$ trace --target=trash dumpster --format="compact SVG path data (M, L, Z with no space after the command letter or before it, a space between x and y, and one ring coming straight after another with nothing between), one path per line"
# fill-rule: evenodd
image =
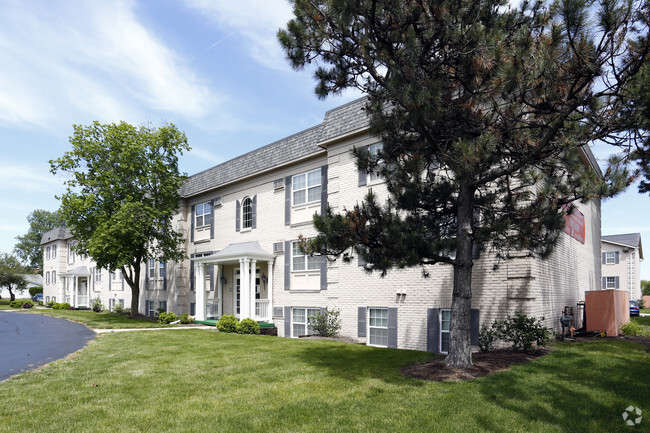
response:
M610 289L611 290L603 290L589 291L585 292L586 330L591 331L606 332L608 336L618 336L620 333L620 326L629 322L630 318L629 313L629 294L627 291Z

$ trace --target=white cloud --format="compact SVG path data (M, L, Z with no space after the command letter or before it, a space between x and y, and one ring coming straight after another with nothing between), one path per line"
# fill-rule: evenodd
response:
M131 1L125 0L110 2L75 2L70 0L55 2L5 1L0 16L0 89L0 125L7 125L51 127L89 118L106 122L125 120L139 123L145 112L156 111L195 120L208 116L218 100L204 81L186 65L186 59L168 48L138 21Z
M292 17L292 10L287 0L240 0L236 1L228 0L186 0L187 4L204 15L225 31L231 31L235 33L231 38L235 38L237 34L245 39L244 45L247 47L249 55L264 66L273 69L285 71L291 70L276 37L277 30L285 25Z
M2 170L0 170L0 183L5 191L11 191L13 195L18 192L27 193L57 191L62 190L62 183L57 177L50 175L47 171L43 173L29 166L4 165Z

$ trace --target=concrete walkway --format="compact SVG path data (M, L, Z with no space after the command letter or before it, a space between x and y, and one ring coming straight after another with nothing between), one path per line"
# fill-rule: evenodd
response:
M191 330L195 329L210 330L216 330L215 326L209 326L203 325L201 326L175 327L165 328L133 328L111 329L92 329L95 333L100 334L119 332L147 331L175 330Z

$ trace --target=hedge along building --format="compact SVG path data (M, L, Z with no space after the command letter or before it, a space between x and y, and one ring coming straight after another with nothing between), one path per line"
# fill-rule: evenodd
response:
M440 352L447 350L453 275L452 266L436 265L428 268L431 277L423 279L419 268L392 271L383 279L377 274L367 274L358 258L349 263L302 255L298 246L298 239L316 236L311 217L316 212L323 212L328 204L336 212L352 206L363 199L370 189L380 197L388 197L383 179L359 170L351 150L368 145L370 152L381 143L369 133L368 120L361 109L366 99L360 99L327 112L321 124L283 139L191 176L181 191L182 202L173 226L183 234L188 260L180 264L149 262L141 293L142 313L152 315L158 307L178 313L189 312L199 319L212 319L228 314L274 323L280 336L297 337L310 332L306 318L321 308L340 309L342 322L341 334L359 339L373 345ZM477 258L473 269L472 340L476 343L479 326L516 311L546 318L547 326L557 327L557 319L563 307L584 299L584 291L600 288L600 202L578 205L550 258L541 261L524 251L511 253L512 258L494 270L495 258L485 252ZM583 162L598 171L594 158L586 149Z

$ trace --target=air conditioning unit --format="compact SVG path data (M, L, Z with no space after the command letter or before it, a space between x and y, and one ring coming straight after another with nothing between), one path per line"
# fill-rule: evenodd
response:
M278 179L274 181L274 190L280 190L284 189L284 179Z
M281 242L275 242L273 245L273 253L275 254L284 252L284 242L280 241Z
M222 205L222 197L220 196L215 198L214 199L214 207L221 207Z
M276 317L283 317L283 308L281 307L276 307L278 306L274 307L274 311L273 316Z

